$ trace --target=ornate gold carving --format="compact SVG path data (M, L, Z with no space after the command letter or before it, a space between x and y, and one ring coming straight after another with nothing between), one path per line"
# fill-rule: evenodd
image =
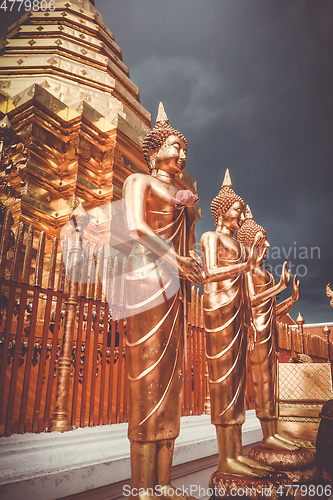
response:
M80 99L84 100L86 102L91 102L91 94L90 94L86 92L80 92Z
M10 88L11 84L11 81L0 81L0 88L3 89Z
M79 149L79 153L81 157L85 160L90 160L91 156L91 145L85 138L81 137L80 136Z
M288 422L307 423L313 423L317 424L320 422L320 418L312 417L305 418L297 417L279 417L279 420L284 422Z
M314 464L315 458L314 454L306 448L300 448L297 450L288 451L276 450L272 450L259 446L254 446L249 453L249 457L263 464L273 467L277 470L283 470L284 473L287 470L296 470L302 468L308 468Z
M31 46L32 46L37 43L36 42L34 39L33 39L31 40L27 43Z
M66 205L72 208L73 208L73 210L77 208L80 204L80 200L73 194L66 202Z
M48 84L47 80L45 80L39 85L44 88L49 88L51 87L49 83Z
M35 144L41 146L41 145L45 145L46 138L46 134L41 127L35 124L34 123L33 130L33 135Z
M26 140L30 139L33 130L33 126L32 123L28 123L22 128L20 136L24 141L28 141ZM21 99L22 98L18 99L21 100Z
M52 65L54 65L59 64L59 60L56 58L54 57L50 57L52 58L47 59L47 62Z
M18 65L20 65L24 62L20 57L20 59L16 61Z
M281 497L281 492L283 492L283 498L293 498L292 488L288 488L290 482L288 477L286 474L279 472L275 472L266 478L248 478L243 476L229 475L217 471L212 474L208 486L214 490L214 498L223 498L227 500L234 498L250 498L266 500L279 500Z
M27 195L32 197L36 194L37 190L27 181L22 189L22 193L23 195Z
M284 470L284 473L288 476L289 484L294 483L307 483L321 479L321 473L320 473L315 465L312 466L312 467L304 469L298 470Z

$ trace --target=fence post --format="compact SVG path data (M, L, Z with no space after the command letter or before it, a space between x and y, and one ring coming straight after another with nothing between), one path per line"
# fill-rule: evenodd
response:
M299 334L300 344L298 347L296 343L296 349L294 345L294 347L295 353L299 349L300 352L302 349L302 353L305 353L304 344L304 339L303 326L305 322L304 318L302 317L300 313L299 313L295 321L296 321L297 325L298 325L297 330Z
M73 236L72 257L70 272L69 293L67 303L67 313L62 346L58 363L58 374L57 387L56 404L53 414L53 419L51 431L66 432L64 431L73 430L68 417L71 362L74 333L78 300L78 283L80 279L80 263L82 255L82 237L84 228L89 224L90 217L81 204L72 212L70 219L75 231Z
M326 324L324 328L323 327L323 332L326 336L327 340L327 352L328 362L332 361L331 360L330 345L330 329Z

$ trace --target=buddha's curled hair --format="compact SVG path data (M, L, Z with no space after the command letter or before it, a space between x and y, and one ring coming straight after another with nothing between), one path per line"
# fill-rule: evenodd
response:
M263 237L266 237L266 232L263 227L258 225L252 218L246 219L237 233L237 240L245 246L250 248L253 244L254 240L257 233L260 232L263 234Z
M172 135L175 135L181 139L187 146L187 141L185 137L180 132L176 130L167 123L167 120L157 122L155 126L151 131L146 137L143 143L143 155L148 166L151 171L153 167L151 164L149 153L152 150L157 152L162 146L168 137Z
M223 185L219 193L213 200L211 204L211 210L213 218L214 218L215 226L217 226L218 220L218 211L221 209L223 216L227 211L234 203L238 201L244 206L245 206L243 199L235 193L231 186L227 185Z

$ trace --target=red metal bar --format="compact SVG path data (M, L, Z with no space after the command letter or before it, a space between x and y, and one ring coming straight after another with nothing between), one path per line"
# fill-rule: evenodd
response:
M202 400L201 413L205 412L204 411L204 409L206 394L206 362L205 341L205 332L203 328L200 328L202 342L201 345L201 370L202 390Z
M51 310L52 305L53 293L50 289L46 298L46 305L44 317L44 321L42 338L42 343L40 357L36 391L34 411L33 418L33 432L36 432L40 430L40 412L41 402L43 387L43 381L45 373L45 368L49 330ZM44 419L43 430L47 425L47 421L46 423Z
M107 423L106 419L104 419L104 400L106 380L106 364L107 366L106 359L107 344L108 324L108 320L109 308L107 304L104 308L104 316L103 333L103 337L102 356L100 362L101 381L100 386L99 414L99 425L103 425Z
M87 395L89 372L89 364L90 348L91 338L92 316L92 309L93 305L91 299L88 299L88 310L87 317L88 317L86 330L85 347L84 355L83 376L82 393L81 404L80 423L80 427L85 427L85 418L87 399Z
M197 414L198 406L198 380L197 353L197 330L195 326L192 326L193 342L193 414L195 415Z
M124 396L123 417L123 421L126 422L128 421L128 416L129 396L129 390L128 373L129 369L128 356L128 350L126 346L125 351L125 368L124 389Z
M20 306L17 325L15 341L15 349L12 367L12 371L11 376L6 418L5 429L5 436L9 436L12 432L13 414L14 412L15 398L17 386L17 382L22 342L23 328L24 324L25 308L27 293L27 286L23 283L21 293L20 302Z
M9 350L9 345L11 337L12 320L14 308L16 289L17 283L11 280L10 284L8 305L6 317L6 325L4 335L3 349L0 376L0 417L2 417L4 399L4 395L6 378L7 366L7 362Z
M111 333L110 356L110 364L109 377L108 400L108 424L116 423L116 414L112 412L113 394L113 387L115 363L114 362L115 345L116 327L116 321L112 318L111 325Z
M89 422L89 427L94 426L94 416L95 404L96 382L97 363L98 349L99 330L100 316L100 301L96 307L96 319L94 327L93 352L92 365L91 386L90 399Z
M121 414L120 410L121 396L122 370L123 366L123 347L124 329L123 320L118 321L119 342L118 361L118 365L117 386L116 409L116 419L117 423L121 423Z
M79 309L78 328L77 335L76 352L74 370L74 375L73 396L72 401L71 424L72 426L76 426L76 417L78 402L78 395L79 381L81 361L82 335L83 329L83 325L85 302L86 298L81 296L79 303Z
M47 386L45 407L44 416L44 420L47 427L51 426L49 420L50 418L50 411L52 399L53 384L54 382L55 369L56 357L58 345L58 338L60 323L60 319L63 297L63 292L59 292L56 305L54 327L53 331L51 353L50 358L48 379Z
M198 350L198 414L201 414L203 411L202 390L202 355L203 351L202 346L202 335L201 330L198 326L197 328Z
M188 325L187 332L187 348L184 354L184 414L189 416L190 412L190 389L190 365L191 361L190 357L191 341L191 327L192 326Z
M190 328L189 341L189 376L188 378L189 382L189 415L193 415L194 406L193 387L193 339L193 328L191 324Z
M35 332L37 317L39 298L39 289L35 288L33 299L33 303L31 317L29 336L28 345L28 350L26 356L26 362L24 378L22 396L20 413L19 424L19 433L25 433L26 416L28 401L29 389L31 372L32 362L32 357L34 345Z

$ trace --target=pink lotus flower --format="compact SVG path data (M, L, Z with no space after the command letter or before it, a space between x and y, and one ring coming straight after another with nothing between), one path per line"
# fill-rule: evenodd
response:
M190 207L196 204L199 200L199 199L192 191L188 190L179 190L176 195L175 198L171 198L171 203L177 206L178 207Z

